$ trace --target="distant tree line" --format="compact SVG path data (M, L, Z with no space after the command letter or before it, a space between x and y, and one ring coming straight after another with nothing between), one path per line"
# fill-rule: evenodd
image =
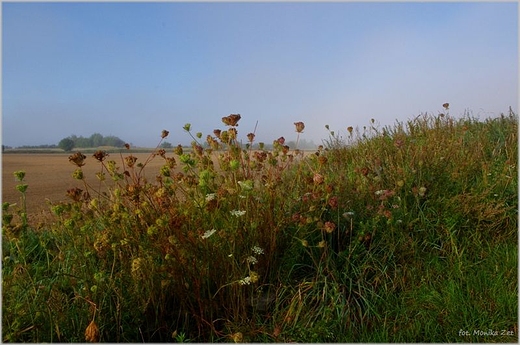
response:
M74 148L95 148L101 146L124 147L125 141L115 136L104 136L98 133L94 133L89 137L78 136L74 135L64 138L59 142L58 146L65 151L70 151Z

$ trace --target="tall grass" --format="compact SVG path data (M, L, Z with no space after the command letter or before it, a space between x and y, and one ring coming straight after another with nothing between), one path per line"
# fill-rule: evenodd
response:
M189 153L179 146L169 153L158 147L146 162L138 163L132 153L116 155L100 151L93 154L100 168L95 177L83 175L82 166L89 161L79 152L69 158L76 166L72 177L84 181L84 188L68 190L72 202L49 205L54 215L40 228L11 224L9 204L3 207L3 341L131 342L138 341L333 342L517 342L518 243L517 238L517 115L511 112L498 118L479 121L468 116L458 120L448 115L425 115L381 129L373 122L362 131L349 127L346 139L333 133L315 153L306 156L296 147L287 147L283 137L274 140L272 150L266 150L264 144L255 142L255 133L248 133L242 143L238 134L239 114L222 118L227 130L215 130L212 136L192 132L189 123L183 127L193 141ZM142 173L150 159L165 160L154 181L147 181ZM304 123L295 122L297 140L304 135ZM114 188L104 184L107 178L117 182Z

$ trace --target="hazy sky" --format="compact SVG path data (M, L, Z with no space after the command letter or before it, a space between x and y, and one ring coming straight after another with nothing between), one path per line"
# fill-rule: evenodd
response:
M156 146L163 128L171 131L167 140L173 144L191 142L182 128L188 121L194 130L210 135L215 128L225 129L220 117L240 112L239 136L244 142L258 120L257 139L268 143L282 135L288 140L296 139L293 122L304 121L306 128L302 138L320 143L327 135L324 125L345 134L347 126L365 126L373 118L384 126L407 120L423 112L437 114L443 111L442 104L449 101L451 115L460 116L467 110L481 119L508 111L509 105L518 112L518 6L516 2L464 3L268 3L30 3L2 2L2 143L10 146L52 144L72 134L88 136L96 132L106 135L115 135L138 146Z

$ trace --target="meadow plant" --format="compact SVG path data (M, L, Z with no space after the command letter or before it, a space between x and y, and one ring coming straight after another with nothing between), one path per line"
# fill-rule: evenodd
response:
M4 231L4 297L3 338L7 341L197 341L328 342L457 341L459 328L495 327L513 332L497 340L517 340L517 308L512 307L518 285L516 274L517 198L517 115L512 113L481 122L467 116L457 121L448 114L424 115L382 130L374 119L362 131L348 126L346 139L328 128L330 137L311 154L286 145L284 136L274 140L270 151L261 143L256 143L254 130L243 137L237 128L242 115L234 114L221 118L225 127L205 136L186 123L183 128L192 140L190 147L177 146L169 153L159 145L170 133L163 129L160 142L143 164L133 155L121 152L118 162L103 151L94 152L94 163L79 151L68 158L76 167L71 176L83 182L84 187L67 190L70 201L50 205L54 218L40 230L29 229L18 236ZM152 158L165 161L151 182L142 172ZM82 171L84 164L100 165L93 183ZM488 311L475 305L491 299L490 290L501 296ZM296 144L305 127L304 122L295 122ZM479 341L474 336L463 340Z

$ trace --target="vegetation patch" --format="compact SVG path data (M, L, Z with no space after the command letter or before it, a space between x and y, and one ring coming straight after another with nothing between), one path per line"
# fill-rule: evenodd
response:
M2 340L8 342L440 342L518 342L518 197L517 176L518 116L512 112L483 122L467 116L458 120L446 114L423 116L380 129L373 120L363 129L348 127L345 139L328 128L331 136L314 153L306 155L297 147L306 125L295 122L296 140L291 148L282 136L267 145L255 141L255 132L238 136L238 113L222 118L225 127L209 135L193 132L189 123L183 127L192 140L191 148L161 146L169 133L164 129L156 149L142 162L130 152L115 160L109 151L97 150L92 155L99 169L92 177L83 173L87 156L79 150L69 156L72 176L83 185L66 191L71 201L50 204L52 216L37 227L29 224L25 207L25 172L15 172L23 202L15 206L4 202L2 217L2 265L3 287ZM162 162L153 175L143 173L152 160Z

